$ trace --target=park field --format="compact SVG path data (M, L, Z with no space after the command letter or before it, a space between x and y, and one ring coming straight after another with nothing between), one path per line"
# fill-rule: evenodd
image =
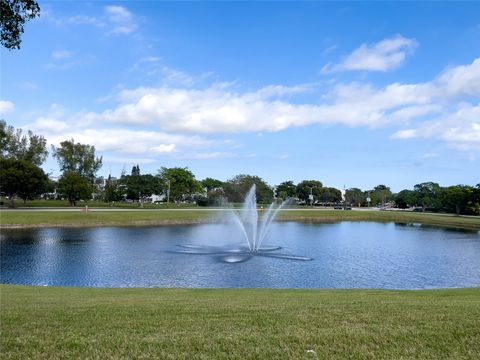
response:
M42 210L0 210L0 226L5 227L35 227L60 226L64 227L75 226L127 226L160 225L210 222L222 217L223 210L207 208L185 209L139 210L117 209L113 210L107 209L92 209L86 213L82 208L64 210L60 209ZM279 212L276 220L283 221L295 221L325 223L344 221L375 221L382 222L415 223L426 225L461 229L480 230L480 216L458 216L447 214L439 214L397 211L378 211L358 210L348 211L340 210L306 209L298 209L286 209Z
M1 285L1 359L8 359L180 359L415 359L480 359L480 288L409 291L373 290L238 289L113 289L34 287Z

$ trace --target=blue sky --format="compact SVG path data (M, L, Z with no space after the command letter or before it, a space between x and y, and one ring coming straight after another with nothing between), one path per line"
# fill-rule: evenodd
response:
M226 180L240 173L258 175L272 185L288 180L317 179L327 186L369 189L384 183L396 192L424 181L435 181L444 186L456 184L478 184L480 180L480 5L474 2L169 2L41 1L42 16L26 25L21 51L1 50L0 113L7 123L44 135L50 144L57 145L66 138L96 146L98 154L103 156L103 167L99 174L116 176L138 163L142 173L156 173L160 167L189 167L199 179L210 177ZM45 171L59 174L56 162L50 158L44 165Z

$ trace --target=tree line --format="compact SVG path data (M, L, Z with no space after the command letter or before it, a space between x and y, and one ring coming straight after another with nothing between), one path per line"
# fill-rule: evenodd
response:
M433 182L427 182L415 185L413 189L406 189L394 194L387 185L379 185L367 191L356 188L345 189L344 197L339 189L323 186L322 182L317 180L304 180L296 184L292 181L285 181L272 188L260 176L240 174L226 181L210 178L199 181L188 168L175 167L171 168L161 167L156 174L142 174L138 164L133 166L129 175L124 170L118 179L110 176L106 179L96 176L102 165L102 157L95 154L95 147L87 144L75 143L74 139L62 141L58 147L52 146L51 151L61 170L61 175L56 182L50 180L41 167L48 155L46 139L29 131L25 133L21 130L8 125L4 120L0 120L0 190L3 196L8 197L8 206L13 207L15 198L26 200L34 199L42 194L55 192L69 201L72 207L80 200L100 199L106 202L125 201L137 201L141 203L154 194L162 195L161 202L194 202L202 206L220 205L226 201L233 203L242 202L246 193L255 183L257 202L267 204L276 201L290 200L298 204L331 206L342 202L353 206L364 207L372 206L405 208L415 208L419 211L447 212L459 214L480 214L480 186L459 185L443 187Z

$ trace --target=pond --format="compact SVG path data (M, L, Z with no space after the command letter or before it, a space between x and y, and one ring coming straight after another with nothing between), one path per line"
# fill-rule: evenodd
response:
M331 224L309 224L294 222L273 223L265 240L265 245L281 246L277 253L312 257L312 261L300 261L264 256L253 256L246 261L233 264L223 261L220 256L204 254L184 254L176 252L181 246L231 244L239 241L225 224L213 224L149 227L71 228L21 229L1 230L1 283L58 286L113 287L216 287L319 288L369 288L412 289L480 286L480 233L389 223L359 222L343 222Z

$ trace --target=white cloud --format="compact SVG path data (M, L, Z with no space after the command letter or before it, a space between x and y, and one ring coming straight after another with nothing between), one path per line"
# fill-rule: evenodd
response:
M70 126L66 123L51 117L39 117L33 125L35 128L43 133L56 134L62 134L69 130Z
M103 156L103 162L105 163L138 164L152 164L158 161L154 158L136 157L131 157L117 156L105 155L107 156Z
M326 55L334 51L338 48L338 46L334 44L334 45L329 46L325 48L322 52L325 56Z
M147 155L153 158L159 155L165 154L182 153L188 153L195 149L202 149L216 146L218 142L207 139L197 135L186 135L163 132L164 131L137 130L122 128L107 128L98 123L91 123L88 118L86 122L81 120L83 115L80 113L70 116L68 120L61 120L54 118L40 117L34 122L25 126L25 127L45 136L50 144L57 146L64 140L73 138L76 142L87 143L95 146L97 151L102 152L109 152L118 154L135 155Z
M452 147L462 150L469 151L471 150L480 151L480 103L476 106L471 106L469 105L450 115L443 119L427 124L425 127L426 136L434 136L438 135Z
M51 61L44 66L50 70L67 70L74 67L79 66L86 65L91 63L96 60L95 56L88 54L82 54L78 55L73 52L65 50L57 50L52 52L51 57Z
M464 105L456 111L433 120L422 123L415 129L408 129L397 131L391 138L398 139L427 138L438 139L444 141L449 147L464 151L480 151L480 104L476 105Z
M176 147L176 145L174 144L160 144L160 145L152 147L150 150L156 153L170 153L175 151Z
M94 16L82 15L75 15L77 16L73 16L63 19L63 22L70 24L77 25L92 25L100 27L102 27L106 25L98 18Z
M65 50L56 50L52 52L51 57L55 60L59 60L71 58L73 56L73 52Z
M134 17L132 13L123 6L115 5L105 6L105 12L108 19L112 27L110 33L115 34L130 34L134 32L137 28L137 24Z
M49 113L38 117L33 126L42 131L49 141L56 143L71 137L78 141L95 145L99 151L141 155L147 158L163 155L188 156L192 158L213 158L234 156L225 147L232 149L235 145L225 143L223 149L218 147L222 134L246 132L254 133L271 132L313 124L340 124L348 126L395 127L392 139L430 138L439 140L451 147L468 151L479 147L479 106L469 104L480 96L480 58L469 64L446 68L430 81L422 83L393 83L379 88L370 84L340 83L317 95L318 102L299 101L306 93L310 99L316 89L311 85L286 86L280 85L268 85L252 91L241 91L237 83L215 83L202 88L184 88L180 86L141 87L132 89L120 89L111 99L118 104L99 112L82 112L66 115L64 109L52 108Z
M167 132L188 133L225 133L275 131L311 124L343 124L349 126L368 126L373 127L408 124L419 118L438 116L441 113L448 113L456 98L463 95L475 96L480 95L478 70L480 63L478 58L471 64L448 68L430 82L412 84L392 83L380 88L365 84L354 83L338 84L322 96L318 103L299 103L294 96L312 92L312 86L293 86L271 85L249 92L236 91L233 84L214 84L202 89L164 86L153 88L142 87L134 89L121 90L117 97L119 105L99 113L82 114L83 121L142 126L155 126ZM400 138L411 136L412 132L400 132L393 137Z
M394 139L409 139L414 138L419 136L419 135L416 129L403 129L405 130L400 130L393 134L392 137Z
M14 103L10 101L6 100L0 100L0 114L7 114L13 111L15 107Z
M191 86L195 84L195 80L193 77L186 73L166 66L162 66L161 70L163 77L165 83L183 86Z
M199 84L212 77L215 73L211 72L204 72L198 75L193 75L166 65L162 61L161 57L151 56L147 56L134 63L130 70L139 73L139 76L155 79L157 83L161 83L165 85L176 87L192 87Z
M349 55L345 57L341 63L337 64L327 64L322 69L322 73L357 70L376 71L381 71L383 72L397 68L403 63L408 55L413 52L418 45L417 41L399 35L383 40L374 44L363 44Z
M120 34L129 35L135 32L138 28L137 17L125 7L117 5L104 6L102 14L82 14L66 17L55 14L51 8L46 7L42 9L41 21L45 21L56 26L62 27L71 26L90 26L99 29L108 29L108 34Z
M480 58L476 58L472 63L472 64L453 67L446 69L436 80L437 86L445 90L445 96L474 95L480 95Z

